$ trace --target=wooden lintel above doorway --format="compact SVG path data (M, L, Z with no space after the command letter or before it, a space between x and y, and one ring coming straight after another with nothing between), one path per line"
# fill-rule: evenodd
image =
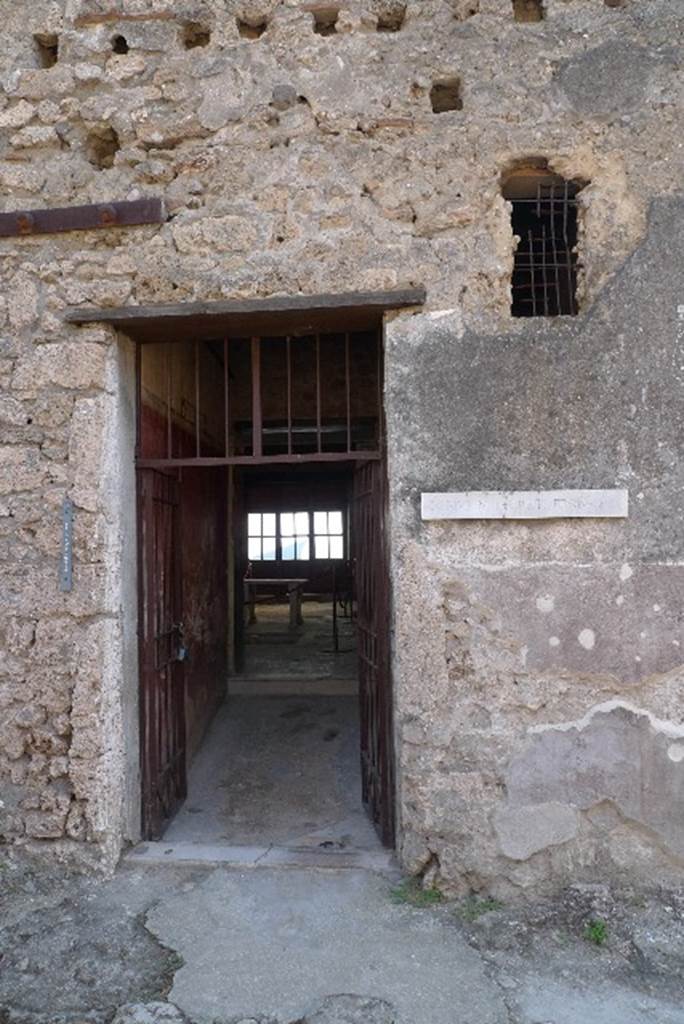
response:
M180 341L190 338L207 339L291 334L300 335L322 332L371 330L381 325L384 312L422 306L426 295L425 288L420 286L382 291L288 296L284 295L255 299L236 299L156 305L142 305L100 308L67 308L64 320L73 324L107 323L119 329L134 340L142 342Z

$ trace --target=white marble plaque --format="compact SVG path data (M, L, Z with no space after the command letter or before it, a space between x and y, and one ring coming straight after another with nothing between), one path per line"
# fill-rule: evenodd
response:
M466 520L489 519L514 520L523 519L584 518L626 518L628 514L628 489L575 489L570 490L520 491L480 491L425 493L421 494L421 512L423 520Z

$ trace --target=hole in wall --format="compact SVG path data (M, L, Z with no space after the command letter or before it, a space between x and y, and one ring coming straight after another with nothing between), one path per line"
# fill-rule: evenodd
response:
M99 170L107 169L113 166L116 154L121 148L118 134L112 126L107 125L91 130L86 141L86 152L88 161Z
M239 34L242 38L253 40L259 39L265 32L268 24L266 19L247 19L238 17L236 20Z
M543 21L545 13L543 0L512 0L514 21L527 23Z
M577 195L587 182L566 179L550 170L546 160L534 160L513 167L502 176L502 195L511 203L511 225L513 234L518 238L511 281L511 315L515 317L555 316L574 315L578 313L577 288L578 257L577 248L579 231Z
M605 6L612 8L620 8L626 6L626 0L604 0Z
M319 8L312 11L315 33L324 36L329 36L337 33L337 23L339 15L339 8L325 7L327 8Z
M463 103L461 93L461 80L456 75L434 81L430 90L430 100L433 113L441 113L451 111L459 111L463 109Z
M406 4L395 4L379 13L377 19L377 32L396 32L400 31L404 24L406 16Z
M479 0L470 0L470 2L464 3L463 0L455 0L452 4L452 11L454 19L458 21L464 21L471 17L476 16L479 12Z
M209 27L199 22L192 21L184 24L182 32L182 42L185 49L190 49L207 46L211 38L211 32Z
M40 66L43 68L49 68L55 65L58 60L59 38L56 34L40 33L33 36L34 43Z
M117 34L112 39L112 51L117 54L127 54L130 48L126 39L122 34Z

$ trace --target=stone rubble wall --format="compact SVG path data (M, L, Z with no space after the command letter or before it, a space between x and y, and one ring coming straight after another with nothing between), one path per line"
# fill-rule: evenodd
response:
M104 328L69 328L62 318L66 306L168 302L427 285L429 311L448 314L484 338L521 335L507 314L513 246L508 209L500 194L500 174L514 160L543 155L558 172L590 181L581 198L583 305L590 310L644 236L651 202L676 190L683 178L681 49L684 17L669 0L626 0L618 8L598 0L547 0L543 23L517 24L509 0L408 0L399 31L378 31L378 20L402 13L402 3L371 0L340 2L335 34L314 32L315 5L289 0L35 0L30 5L2 0L3 42L0 57L0 192L3 211L162 195L170 218L161 226L0 240L0 723L1 835L79 858L87 849L110 864L136 829L135 583L132 526L131 345ZM57 588L61 502L67 493L76 505L74 590L65 596ZM406 331L391 349L388 374L413 379L412 360L423 336ZM459 78L462 109L433 114L429 94L434 81ZM426 810L403 818L423 853L433 827ZM398 656L398 723L404 723L408 665ZM389 428L395 458L410 425L399 416ZM441 679L445 664L441 642L426 658ZM442 859L446 881L462 872L457 856ZM409 558L397 505L395 547ZM57 62L47 68L45 46L57 42ZM439 576L421 574L421 586L432 593ZM422 757L432 758L435 721ZM455 417L451 444L460 445Z

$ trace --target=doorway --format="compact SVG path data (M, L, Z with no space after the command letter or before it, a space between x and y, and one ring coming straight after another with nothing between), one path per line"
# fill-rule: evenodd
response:
M352 331L328 330L144 342L138 344L138 432L141 726L144 837L250 845L320 846L369 845L375 830L386 846L394 841L394 783L389 644L389 589L386 539L381 336L378 328Z

